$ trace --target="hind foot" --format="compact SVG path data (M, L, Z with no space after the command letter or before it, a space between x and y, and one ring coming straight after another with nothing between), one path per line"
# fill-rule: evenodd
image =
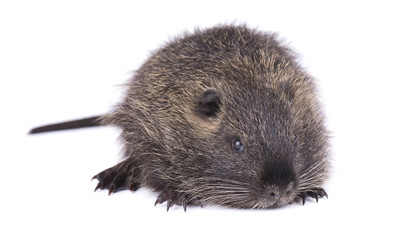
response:
M130 176L130 171L126 171L122 166L118 166L122 163L113 167L105 170L94 176L92 179L96 179L99 181L94 191L98 189L108 189L108 195L122 190L126 190L135 191L139 188L140 184L133 180L132 171Z

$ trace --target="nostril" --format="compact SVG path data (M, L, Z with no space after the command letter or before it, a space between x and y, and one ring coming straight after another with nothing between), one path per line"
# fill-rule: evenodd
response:
M284 191L278 187L276 186L266 186L268 187L264 187L263 196L270 201L275 202L282 197L285 193L286 189Z
M270 200L275 201L281 197L281 196L280 192L276 191L272 191L267 194L269 195L267 195Z

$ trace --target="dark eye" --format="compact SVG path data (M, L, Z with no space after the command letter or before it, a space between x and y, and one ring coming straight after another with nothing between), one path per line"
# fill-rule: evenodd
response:
M244 146L238 137L234 137L232 140L232 147L234 151L239 152L243 152L244 150Z

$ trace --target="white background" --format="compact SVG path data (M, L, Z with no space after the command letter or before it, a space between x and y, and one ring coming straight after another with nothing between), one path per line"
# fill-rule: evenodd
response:
M0 10L0 239L273 239L338 239L361 237L365 239L393 239L392 228L392 166L393 130L392 104L393 8L387 1L328 1L323 2L309 1L224 1L138 1L37 1L0 1ZM332 172L330 181L325 185L330 199L321 199L318 204L310 200L304 206L297 204L274 210L238 210L215 207L189 207L186 213L178 206L166 212L165 206L153 206L157 194L142 188L134 193L126 191L108 197L106 191L93 192L96 182L89 180L93 175L119 161L121 156L117 129L97 128L28 136L28 129L38 125L105 113L122 97L121 86L146 59L150 52L186 30L191 31L198 26L203 28L220 23L232 23L236 21L262 30L278 32L301 56L302 65L318 80L332 138Z

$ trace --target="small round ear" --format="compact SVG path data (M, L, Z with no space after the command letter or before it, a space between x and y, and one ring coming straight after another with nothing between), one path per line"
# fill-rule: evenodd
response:
M196 108L195 111L203 116L208 117L216 117L218 112L220 112L221 102L221 97L219 93L214 90L208 90L204 92L202 97L198 103Z

